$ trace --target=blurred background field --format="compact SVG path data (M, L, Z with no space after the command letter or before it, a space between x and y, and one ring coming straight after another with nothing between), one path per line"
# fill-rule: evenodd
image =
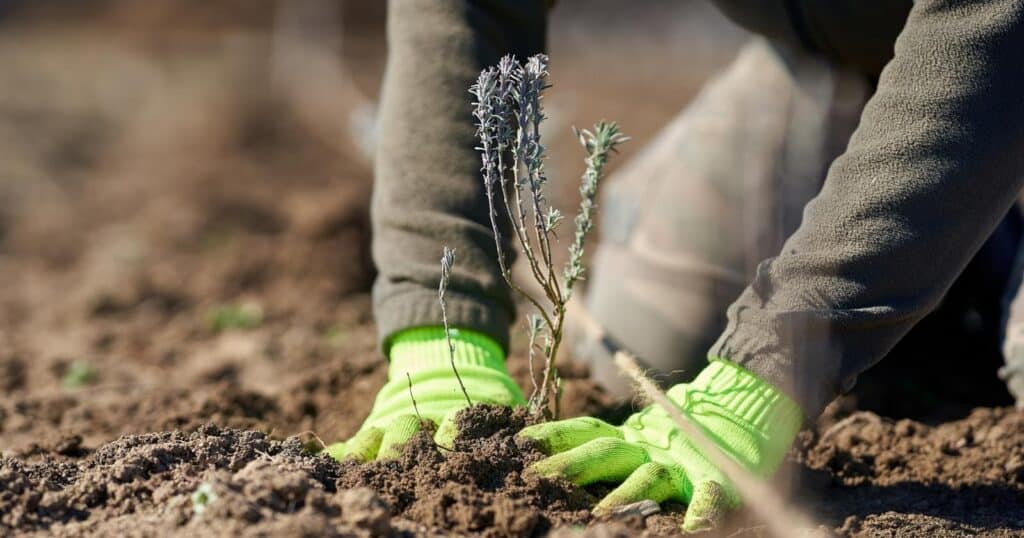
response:
M20 450L55 437L81 435L90 447L123 433L163 429L211 420L259 427L282 435L312 429L328 439L348 435L357 426L383 373L376 355L367 293L373 277L367 219L376 98L386 54L383 2L312 0L284 1L74 1L0 2L0 389L0 451ZM622 153L628 158L684 105L706 76L729 61L743 34L701 3L640 2L624 12L612 2L562 1L552 13L550 46L554 85L548 100L552 177L571 208L580 166L570 126L615 117L635 139ZM338 383L359 383L364 397L346 401Z

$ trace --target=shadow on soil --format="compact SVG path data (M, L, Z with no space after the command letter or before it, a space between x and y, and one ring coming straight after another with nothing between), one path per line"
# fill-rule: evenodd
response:
M825 490L816 491L817 501L805 500L812 506L820 521L824 521L836 527L842 526L844 521L852 516L862 520L892 512L932 517L983 530L987 529L1024 530L1024 514L1020 511L1024 503L1024 493L1019 488L1005 485L975 485L956 487L939 484L927 484L908 482L887 486L833 486Z

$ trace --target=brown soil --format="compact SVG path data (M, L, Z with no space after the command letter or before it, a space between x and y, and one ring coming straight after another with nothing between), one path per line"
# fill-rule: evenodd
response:
M282 14L280 2L244 2L246 15L201 3L103 1L90 9L11 7L0 15L0 207L0 535L428 535L432 534L563 535L624 536L674 533L685 507L671 506L651 518L593 522L586 511L608 486L583 489L521 472L539 453L513 438L524 417L484 407L468 413L454 454L440 451L423 437L410 444L399 461L361 466L334 463L305 449L347 437L358 428L386 374L377 352L368 290L374 275L369 253L368 205L371 173L358 136L338 125L377 89L382 54L379 9L347 1L343 16L352 24L343 41L352 87L321 100L312 75L298 88L282 84L269 25ZM860 401L893 416L927 416L927 424L856 413L852 398L832 408L819 426L803 434L779 481L794 486L793 501L839 535L1024 535L1024 415L999 406L935 415L904 406L915 401L934 411L935 394L881 397L886 376L879 371ZM622 65L638 71L594 89L600 63L581 53L580 32L553 33L553 52L583 61L560 61L561 76L550 98L563 123L593 121L592 113L622 118L640 143L677 110L700 77L688 72L664 85L665 72L637 61ZM590 382L585 368L566 363L565 416L591 414L620 419L632 406L611 401ZM723 534L758 535L766 531L750 514L738 514ZM601 24L560 7L553 26ZM987 387L953 407L993 405ZM217 496L198 514L191 496L207 488ZM529 368L517 353L509 366L522 383ZM611 48L643 46L608 33ZM659 83L637 83L653 73Z
M806 466L804 500L829 520L840 522L840 533L858 536L1024 536L1024 414L1008 409L978 408L964 419L931 426L905 419L889 420L868 412L858 412L827 428L801 434L794 463Z
M259 432L202 426L189 433L171 432L126 436L91 451L76 436L0 463L0 529L20 534L43 532L64 535L356 535L395 536L457 534L493 536L531 536L584 527L588 536L674 535L685 509L673 506L654 516L607 522L593 521L587 510L608 487L580 488L523 471L525 467L543 456L530 443L513 436L525 423L524 413L478 405L459 418L460 435L451 451L437 449L427 432L413 439L398 460L365 464L343 463L312 454L297 436L278 442ZM816 535L883 536L1019 536L1024 525L1020 508L1024 499L1024 416L1005 410L979 409L966 419L932 427L908 420L890 421L868 412L857 413L820 432L803 432L788 466L801 478L793 501L826 525L818 529L803 529ZM735 515L721 535L758 537L767 531L750 514ZM198 508L194 494L206 487L217 497Z
M437 449L428 433L421 434L408 446L399 460L376 462L364 465L346 463L339 487L368 487L378 492L400 517L411 519L426 529L499 536L529 536L544 532L556 525L585 523L588 518L587 511L594 498L572 485L541 478L524 470L528 464L544 456L516 439L513 434L525 425L525 412L514 413L509 409L480 406L462 414L459 421L461 434L449 451Z
M258 432L204 426L189 434L173 432L127 436L103 446L81 461L26 463L13 458L4 459L0 471L0 508L3 514L2 528L23 533L47 531L63 535L136 536L153 535L355 535L379 535L391 529L388 506L369 490L357 489L339 492L335 485L339 466L326 458L310 456L297 437L281 444ZM194 500L193 493L206 487L215 494L204 503Z

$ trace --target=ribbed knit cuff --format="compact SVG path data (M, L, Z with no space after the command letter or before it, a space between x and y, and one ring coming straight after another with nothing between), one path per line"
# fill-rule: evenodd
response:
M444 328L435 326L406 329L395 334L391 339L389 379L397 372L402 374L440 368L450 368L453 355L456 366L481 366L506 373L505 362L505 355L498 343L484 334L470 330L453 328L449 331L454 352L450 351Z
M443 317L436 290L407 286L392 295L379 297L375 288L374 316L377 324L381 351L389 357L396 335L411 328L424 327L440 327ZM508 350L509 329L514 317L514 313L487 299L475 294L465 294L449 289L446 295L447 316L450 326L487 335L503 350Z
M715 405L731 413L736 419L761 432L769 433L773 430L783 432L798 432L802 419L802 412L798 404L781 391L736 364L720 359L712 359L709 365L688 386L680 385L668 392L673 401L679 401L675 398L693 397L695 392L714 398Z

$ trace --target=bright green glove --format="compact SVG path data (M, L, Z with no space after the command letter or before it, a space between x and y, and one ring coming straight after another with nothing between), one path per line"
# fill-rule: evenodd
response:
M434 440L441 446L451 447L456 433L455 414L469 405L452 367L452 362L443 327L424 327L404 330L393 337L390 355L389 380L379 392L370 414L359 431L348 441L330 445L325 451L336 459L355 459L359 461L398 458L400 447L420 430L421 418L439 424ZM521 391L508 374L500 346L487 336L468 330L451 329L455 365L473 404L482 403L516 406L526 403Z
M580 485L598 482L622 482L593 509L596 515L605 514L615 507L649 499L657 502L674 501L689 504L682 529L688 533L716 526L726 511L740 506L740 497L730 482L679 430L661 406L653 405L629 417L620 428L597 419L586 417L530 426L519 434L538 441L546 454L554 454L531 467L542 475L562 477ZM678 384L668 391L668 397L728 455L758 476L767 477L776 470L799 429L803 415L797 404L779 391L740 367L726 361L714 360L691 384Z

